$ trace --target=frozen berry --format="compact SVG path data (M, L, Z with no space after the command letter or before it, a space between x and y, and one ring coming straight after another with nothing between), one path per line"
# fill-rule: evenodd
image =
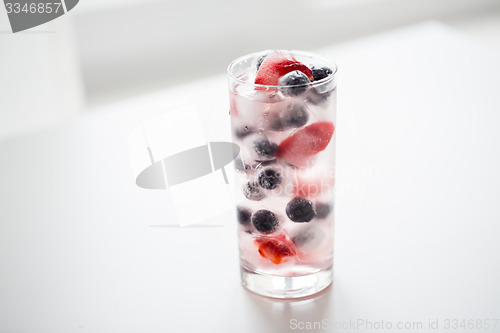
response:
M267 118L268 124L268 129L275 131L281 131L293 128L303 127L307 122L309 118L308 110L304 105L298 104L289 104L285 107L283 107L283 113L276 112L269 114Z
M315 216L315 212L312 204L309 200L300 197L296 197L289 202L286 207L286 214L292 221L297 222L308 222L312 220Z
M280 78L278 82L280 86L286 86L282 88L282 92L287 95L292 96L296 96L303 93L309 88L307 85L310 81L309 78L302 72L297 70L289 73Z
M251 213L249 210L238 206L237 209L237 216L238 220L241 225L249 225L251 220Z
M316 217L320 219L326 218L330 213L331 211L331 207L329 204L321 203L317 203L316 206Z
M263 199L264 195L261 191L257 186L256 184L253 184L249 182L244 185L243 189L243 193L246 198L253 201L259 201Z
M298 104L294 104L290 109L285 112L284 119L285 127L290 128L296 128L304 126L307 122L309 118L309 116L306 107L303 105Z
M327 240L328 232L325 228L319 228L316 226L307 226L307 227L297 230L292 238L292 242L302 255L306 255L311 254L319 249L324 246Z
M277 152L278 146L277 144L273 143L266 139L260 139L254 142L254 149L257 154L262 157L267 158L273 158Z
M324 103L328 98L331 94L332 90L327 91L323 92L319 92L317 88L313 88L309 90L307 100L314 105L316 105Z
M294 256L296 252L295 248L292 242L288 241L284 241L279 238L272 238L270 239L265 239L258 241L259 246L258 251L260 255L264 258L269 260L275 264L279 264L286 260L287 257Z
M294 184L293 193L298 197L305 197L309 198L316 197L320 195L324 192L328 191L333 188L335 180L331 174L324 174L309 178L308 176L303 177L298 176L293 180Z
M285 127L284 119L283 119L282 115L278 112L272 112L264 117L264 120L267 125L265 129L269 129L273 131L282 131Z
M312 81L313 77L311 69L294 59L293 59L284 53L279 51L273 51L266 56L260 66L255 79L255 84L277 86L280 78L286 74L293 71L299 71L303 73Z
M260 210L253 213L251 219L251 221L256 230L264 234L269 234L274 232L278 229L279 222L275 214L268 210Z
M272 169L266 169L259 174L258 181L259 183L262 188L270 190L275 189L281 182L281 176L279 172Z
M307 165L307 162L310 157L324 150L328 145L334 132L334 125L330 122L317 122L303 128L296 132L291 136L282 141L279 146L276 157L280 158L293 165L300 167Z
M326 67L318 68L314 68L314 67L310 70L312 70L312 74L315 82L316 81L323 79L327 77L333 73L331 69Z
M263 55L260 57L259 58L257 61L256 66L257 71L258 71L262 63L265 59L267 57L268 53L264 55Z
M304 231L299 233L292 238L292 242L298 247L300 248L302 246L313 240L315 235L315 232L308 228L308 229Z

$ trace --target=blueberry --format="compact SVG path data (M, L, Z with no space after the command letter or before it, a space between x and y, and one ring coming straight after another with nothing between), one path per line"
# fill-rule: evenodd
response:
M308 243L314 239L315 233L313 230L309 229L307 230L299 233L292 238L292 242L297 246L299 247Z
M313 75L314 81L317 81L325 78L332 74L334 72L329 68L325 67L319 68L314 68L314 66L311 70Z
M281 131L285 129L286 128L285 123L282 118L276 118L271 124L270 129L274 131Z
M275 189L281 182L281 177L280 173L272 169L266 169L259 174L258 181L259 183L262 188L270 190Z
M308 101L313 104L316 105L320 104L326 101L331 94L332 90L321 93L315 88L311 89L310 88L310 92L308 94Z
M304 126L307 122L309 117L306 107L303 105L295 104L285 113L284 118L285 127L290 128L296 128Z
M253 184L249 182L243 186L243 193L246 198L253 201L258 201L263 200L264 196L260 189L258 188L256 184Z
M251 221L256 230L264 234L268 234L272 233L278 229L279 222L275 214L268 210L260 210L252 214Z
M275 112L276 113L273 113L268 116L269 128L274 131L280 131L284 130L286 126L283 118L279 113Z
M278 82L280 86L289 86L283 88L282 91L285 95L296 96L306 91L308 88L307 84L310 83L309 77L300 71L296 70L288 73L280 78Z
M317 203L316 206L316 217L320 219L326 218L330 213L331 211L331 207L329 204L321 203Z
M268 54L264 54L266 55L262 55L257 61L256 66L257 71L258 71L263 61L264 61Z
M309 200L300 197L296 197L289 202L286 207L286 214L292 221L297 222L308 222L312 220L315 216L315 212L312 204Z
M251 221L251 213L249 210L238 206L237 209L237 218L240 224L243 225L249 225Z
M296 128L304 126L307 122L309 118L308 110L304 105L296 104L290 104L286 106L282 116L275 113L269 116L270 129L274 131L281 131L292 128Z
M266 139L261 139L254 142L254 148L257 154L265 158L273 158L277 152L278 146L277 144L273 143Z

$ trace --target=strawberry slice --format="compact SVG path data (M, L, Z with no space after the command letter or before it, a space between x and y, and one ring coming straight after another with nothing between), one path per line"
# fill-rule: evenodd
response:
M321 180L313 182L308 182L304 181L301 179L297 179L296 183L294 185L294 194L299 197L305 197L303 198L314 197L320 195L322 192L322 184Z
M320 170L312 168L297 169L293 181L294 186L293 192L296 197L311 198L316 197L334 188L335 180L333 166L329 166L331 167L323 168Z
M312 82L314 80L311 69L293 58L292 59L288 58L281 51L273 51L265 58L258 70L255 80L255 84L277 86L279 78L286 74L293 71L298 70L307 75Z
M276 157L284 160L293 165L300 167L307 165L307 162L310 157L324 150L328 145L334 132L334 125L330 122L316 122L296 132L292 135L281 142L276 153Z
M294 184L293 192L295 196L300 197L309 198L318 196L327 191L333 188L335 182L333 177L326 175L328 176L318 178L310 179L297 177Z
M256 240L259 246L258 250L260 255L264 258L269 260L275 264L279 264L285 261L287 257L294 256L296 253L295 247L291 241L284 235L279 235L272 238L268 237L262 238L260 240Z

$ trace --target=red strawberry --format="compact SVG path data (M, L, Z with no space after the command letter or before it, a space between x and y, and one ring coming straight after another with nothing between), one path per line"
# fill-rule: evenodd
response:
M303 178L299 177L295 180L293 192L295 196L302 197L306 198L315 197L333 188L335 182L333 177L326 175L324 177L310 178Z
M279 78L288 73L293 71L298 70L302 72L307 75L310 80L313 81L313 77L311 69L294 59L295 58L290 59L286 57L283 53L278 51L274 51L267 56L264 60L259 68L255 81L255 84L277 86Z
M276 157L283 159L289 163L298 167L305 166L310 157L324 150L328 145L334 132L334 125L330 122L317 122L301 129L281 142L277 151Z
M322 193L322 191L321 182L315 182L311 183L307 182L302 182L299 178L294 185L294 194L299 197L304 197L304 198L317 196Z
M272 238L270 237L266 237L256 241L259 245L258 251L261 256L269 260L275 264L279 264L286 260L286 257L293 256L297 253L292 242L284 235L279 235Z

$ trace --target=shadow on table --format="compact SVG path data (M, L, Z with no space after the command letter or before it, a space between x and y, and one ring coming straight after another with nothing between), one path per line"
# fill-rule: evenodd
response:
M331 286L311 297L294 300L282 300L263 297L248 291L245 293L249 303L254 306L255 312L261 314L260 319L265 322L266 332L273 332L277 333L286 332L332 332L333 304L332 300L333 296L334 288Z

